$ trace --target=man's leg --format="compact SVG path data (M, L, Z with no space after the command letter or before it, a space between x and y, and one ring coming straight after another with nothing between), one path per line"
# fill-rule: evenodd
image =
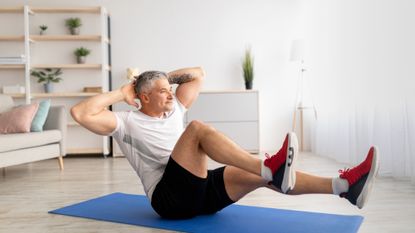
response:
M195 175L201 177L207 177L207 156L220 163L237 167L253 174L260 176L261 174L261 165L262 161L242 149L228 138L216 130L212 127L197 121L192 121L188 126L176 144L172 154L172 158L183 167Z
M231 166L226 166L224 173L224 177L225 187L227 192L229 196L233 201L237 201L247 194L261 187L266 187L276 191L281 192L281 190L277 189L275 186L271 185L260 176L250 173L238 168ZM326 177L321 177L296 171L297 180L294 189L287 193L291 195L308 194L333 194L332 185L332 178Z
M379 165L377 160L376 149L372 146L366 158L362 163L355 167L342 172L340 178L322 177L297 171L296 174L297 179L293 190L287 193L289 195L312 194L332 194L339 195L349 200L352 204L357 206L358 208L362 208L366 203L372 187L374 179L378 170ZM282 192L273 185L268 184L262 177L231 166L226 166L224 173L224 178L225 188L230 198L236 202L247 194L256 189L262 187L266 187L279 192ZM341 182L346 182L346 186L342 187L343 191L340 193L334 193L333 185L337 180ZM359 179L357 173L361 174Z
M268 185L268 181L261 177L261 166L262 160L253 156L241 148L225 136L213 128L203 123L196 121L192 121L186 129L178 141L172 153L172 158L183 167L195 175L201 177L206 177L207 173L207 156L220 163L228 165L225 170L224 177L226 189L231 199L235 201L246 195L248 193L260 187L268 187L277 190L274 186ZM331 179L314 176L299 172L296 172L297 176L299 176L294 189L290 193L294 194L317 193L332 193L331 184Z

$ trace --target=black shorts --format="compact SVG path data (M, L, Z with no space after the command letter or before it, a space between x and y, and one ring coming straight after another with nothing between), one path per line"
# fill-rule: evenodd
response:
M153 192L151 204L154 210L163 218L176 219L180 219L191 218L198 215L208 214L212 214L235 202L233 202L229 197L225 189L223 176L225 167L221 167L213 170L208 170L207 178L202 178L195 176L177 163L170 157L164 173L161 179Z

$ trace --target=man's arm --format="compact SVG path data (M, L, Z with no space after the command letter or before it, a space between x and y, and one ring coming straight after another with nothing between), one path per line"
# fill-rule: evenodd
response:
M109 92L94 96L83 101L77 104L71 108L71 114L74 120L76 121L84 127L93 132L100 135L107 135L115 130L117 125L117 121L114 113L106 109L109 106L115 103L119 102L124 101L133 106L138 107L137 103L134 101L135 97L134 86L132 83L123 86L123 87L114 91Z
M177 84L179 85L176 90L176 96L181 103L188 109L196 99L199 93L205 73L201 67L196 67L192 68L186 68L173 71L168 73L169 84Z

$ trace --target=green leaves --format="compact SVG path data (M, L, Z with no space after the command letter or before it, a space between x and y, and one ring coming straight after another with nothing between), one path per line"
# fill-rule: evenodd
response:
M91 51L89 49L82 47L78 48L74 51L75 56L79 57L84 56L85 56L89 55Z
M244 57L242 64L244 78L245 82L252 82L254 78L254 59L251 53L251 51L248 47L248 49L246 49Z
M46 68L42 70L31 70L31 76L38 78L38 83L48 83L52 82L57 83L63 79L59 77L62 73L61 69L60 68L56 69L48 68Z
M82 24L82 23L80 18L76 17L77 18L70 18L66 19L66 26L69 28L77 28L83 25Z
M43 31L47 30L48 26L46 25L40 25L39 28Z

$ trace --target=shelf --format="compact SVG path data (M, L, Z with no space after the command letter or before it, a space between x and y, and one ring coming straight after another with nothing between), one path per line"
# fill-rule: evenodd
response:
M101 69L102 65L100 64L35 64L37 65L32 65L32 68L42 69L47 68L54 68L73 69ZM105 69L109 69L108 66L105 66Z
M99 64L39 64L35 65L32 65L31 69L32 68L38 69L53 68L74 69L101 69L103 65ZM25 68L25 64L0 64L0 69L23 69ZM104 67L105 70L110 70L110 66L106 65Z
M9 94L5 94L3 95L8 95L14 98L24 98L25 96L25 94L15 93L17 94L7 93Z
M23 69L25 68L25 64L0 64L0 69Z
M101 154L103 153L103 149L101 148L69 148L66 150L67 154Z
M29 42L42 41L97 41L97 42L101 41L101 36L99 35L31 35L29 40L31 41ZM24 41L24 36L22 35L19 35L15 36L0 36L0 41ZM109 43L109 39L108 38L104 38L104 43Z
M6 41L17 42L15 41L19 42L24 41L24 36L22 35L18 35L20 36L0 36L0 41ZM29 42L33 42L33 40L31 39L29 39ZM110 42L105 42L108 43Z
M0 36L0 41L24 41L24 36L22 35L18 35L20 36Z
M88 92L57 92L55 93L32 93L32 98L44 98L63 97L89 97L94 96L102 93ZM25 94L19 94L6 94L9 95L15 98L21 98L25 97Z
M34 41L101 41L101 36L99 35L31 35L30 38ZM108 38L104 38L105 43L109 43L109 42Z
M0 13L24 13L24 7L22 6L18 7L1 7L0 9ZM32 12L30 8L29 7L28 12L29 14L33 14L33 10Z
M80 13L99 14L101 11L101 7L88 7L68 8L50 8L36 7L32 7L31 9L35 14L38 13Z
M23 13L24 11L24 7L1 7L0 9L0 13Z
M102 93L96 93L88 92L90 93L84 92L72 92L74 93L66 92L59 92L55 93L34 93L31 95L35 98L39 98L56 97L87 97L94 96Z

